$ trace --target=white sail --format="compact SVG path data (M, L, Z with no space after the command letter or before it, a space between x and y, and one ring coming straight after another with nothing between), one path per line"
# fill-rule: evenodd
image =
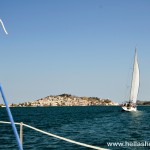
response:
M130 97L129 101L133 103L136 103L137 99L138 92L139 86L139 68L138 64L137 53L135 49L135 55L133 69L132 81L131 86Z

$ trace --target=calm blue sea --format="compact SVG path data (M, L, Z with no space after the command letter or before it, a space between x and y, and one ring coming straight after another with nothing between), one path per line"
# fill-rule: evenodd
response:
M116 150L124 149L127 150L139 150L150 149L150 147L141 147L137 146L127 147L108 147L106 142L135 142L133 141L142 142L146 141L150 143L150 106L139 106L137 112L122 112L120 107L116 106L90 106L88 107L23 107L11 108L11 109L15 122L22 122L35 127L51 133L55 134L74 140L88 144ZM66 142L43 134L28 128L24 126L23 133L23 146L24 150L47 150L51 149L60 150L89 150L87 148ZM11 126L4 124L0 124L0 150L16 150L18 149L13 133ZM0 108L0 120L5 121L9 121L5 108ZM19 126L17 129L19 130Z

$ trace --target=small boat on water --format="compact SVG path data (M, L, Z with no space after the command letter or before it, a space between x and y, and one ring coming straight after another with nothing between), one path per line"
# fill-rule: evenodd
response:
M137 56L137 51L135 48L135 54L134 58L133 71L132 76L131 87L129 101L125 103L122 105L122 109L125 111L137 111L137 105L136 107L137 98L139 87L139 68Z

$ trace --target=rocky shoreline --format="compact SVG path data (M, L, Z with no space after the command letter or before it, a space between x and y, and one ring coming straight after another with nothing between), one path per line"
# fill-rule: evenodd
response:
M54 106L96 106L100 105L109 106L120 105L117 103L112 102L110 99L102 99L95 97L81 97L75 96L68 94L60 94L62 95L52 96L48 96L31 102L27 102L16 104L11 104L10 107L30 107L28 106L35 107L41 107L45 106L43 107Z

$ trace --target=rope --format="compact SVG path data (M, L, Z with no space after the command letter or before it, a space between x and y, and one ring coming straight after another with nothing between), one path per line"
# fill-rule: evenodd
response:
M30 128L34 130L42 133L56 138L66 141L72 143L82 146L94 149L99 150L110 150L108 149L102 148L95 146L94 146L87 144L79 142L65 138L51 133L44 131L39 129L26 124L22 123L23 126ZM10 122L2 121L0 121L0 123L12 124ZM21 124L19 123L14 123L19 125Z
M42 133L56 138L66 141L72 143L86 147L93 148L91 149L103 150L107 150L109 149L102 148L95 146L90 145L83 143L77 142L73 140L68 139L54 134L46 132L36 128L23 123L23 125L27 127Z
M0 22L5 33L8 34L8 32L7 32L5 27L1 19L0 18Z
M0 122L0 123L9 124L11 124L11 122L1 121ZM16 123L14 124L20 125L20 123Z

